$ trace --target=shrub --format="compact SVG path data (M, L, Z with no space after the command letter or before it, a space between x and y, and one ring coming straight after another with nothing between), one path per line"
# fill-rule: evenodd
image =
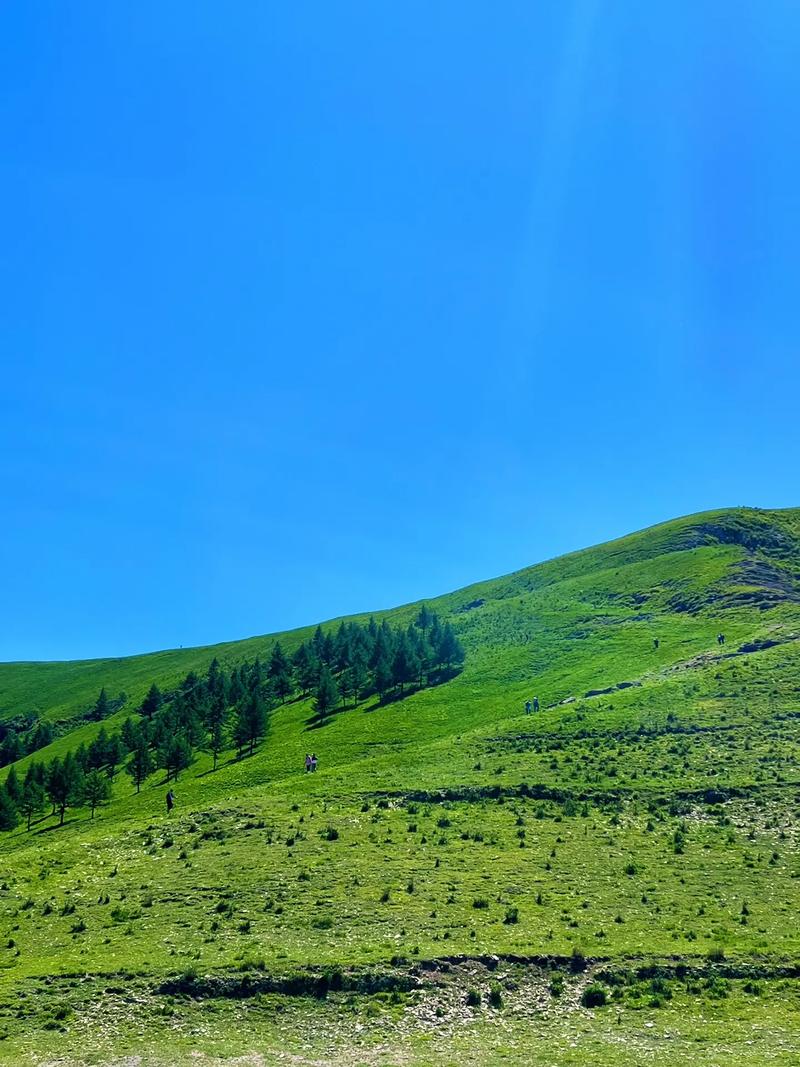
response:
M582 1005L589 1008L602 1006L606 1004L607 1000L607 994L605 988L598 982L592 982L584 991L581 998Z
M467 991L466 1000L467 1007L480 1007L482 998L480 992L473 988L471 988Z
M514 906L511 906L506 909L504 920L504 924L509 925L518 923L519 919L519 915L518 908Z
M490 987L488 998L489 1003L492 1008L499 1009L502 1007L503 1003L502 992L501 988L497 983L493 983Z

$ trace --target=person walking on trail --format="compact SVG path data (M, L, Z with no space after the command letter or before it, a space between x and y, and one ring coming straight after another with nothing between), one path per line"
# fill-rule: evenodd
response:
M311 771L316 773L317 767L318 762L316 754L311 754Z
M724 645L725 641L725 636L723 633L719 633L717 638L719 646L720 645Z
M305 772L308 773L311 771L311 755L307 753L305 756Z
M525 703L525 710L526 714L530 714L532 706L529 698Z
M174 807L175 801L175 797L173 792L170 787L166 795L166 802L167 812L170 813Z
M539 711L540 705L538 696L534 697L533 705L533 709L535 713Z
M658 639L657 637L653 639L653 646L655 650L658 650L659 646L659 637Z

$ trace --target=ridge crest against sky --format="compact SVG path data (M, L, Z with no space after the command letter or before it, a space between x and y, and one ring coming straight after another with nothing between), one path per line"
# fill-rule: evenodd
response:
M4 350L0 419L2 599L0 659L73 658L215 642L434 595L677 516L726 505L798 505L798 321L795 289L800 243L800 11L786 0L679 5L579 0L565 3L338 5L79 4L6 5L0 13L0 105L4 134L0 187L6 209L0 268Z

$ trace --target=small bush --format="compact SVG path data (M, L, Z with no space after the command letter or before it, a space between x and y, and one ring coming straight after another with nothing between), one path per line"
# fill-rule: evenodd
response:
M490 987L488 998L489 1005L493 1008L498 1009L502 1008L503 1004L502 992L501 988L497 983L493 983Z
M517 924L519 920L519 912L517 906L511 906L506 909L504 920L504 924L509 925Z
M470 988L467 992L466 1001L467 1006L472 1007L480 1007L482 999L480 992L474 988Z
M584 991L581 998L582 1005L589 1008L602 1006L606 1004L607 1000L607 993L604 987L598 982L592 982Z

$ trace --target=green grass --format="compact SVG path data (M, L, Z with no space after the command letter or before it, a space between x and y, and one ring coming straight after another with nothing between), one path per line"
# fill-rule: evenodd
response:
M372 699L311 730L309 703L293 701L273 712L268 736L255 755L238 761L227 751L215 773L204 755L176 783L178 808L167 818L161 772L136 795L126 774L117 775L112 802L91 821L86 810L70 811L63 829L49 816L0 838L0 1062L102 1063L136 1053L146 1063L184 1062L196 1050L217 1059L261 1053L272 1064L282 1048L303 1063L756 1064L797 1062L800 874L797 821L800 777L800 512L739 509L690 517L428 601L455 628L468 653L464 671L451 681L382 707ZM269 651L274 637L109 661L0 665L0 708L5 719L35 709L59 723L60 737L34 758L62 754L99 729L81 719L102 686L129 699L112 724L129 714L154 680L165 689L216 655L227 665ZM608 991L605 1006L582 1006L586 987L597 980ZM321 759L316 775L303 774L303 754L313 748ZM537 694L543 711L526 717L523 701ZM383 614L399 622L412 618L412 605ZM279 636L290 650L310 629Z

